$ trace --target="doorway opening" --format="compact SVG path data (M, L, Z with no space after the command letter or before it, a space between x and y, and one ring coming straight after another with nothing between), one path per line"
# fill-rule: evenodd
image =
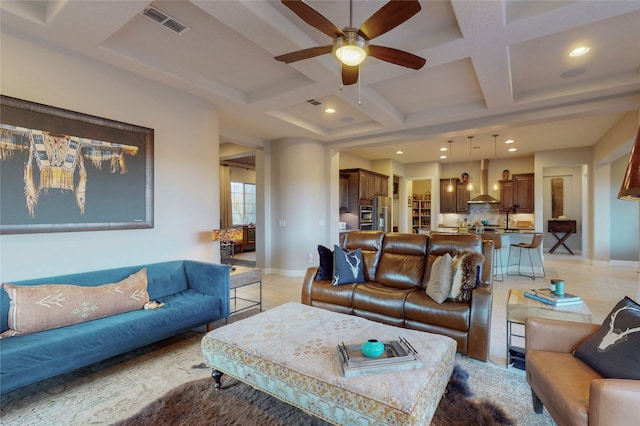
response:
M220 229L237 228L242 230L240 238L234 241L234 247L233 264L255 267L258 245L256 239L257 209L257 191L256 158L255 151L242 151L243 147L233 144L223 144L227 145L233 145L234 154L222 155L223 150L221 145L220 165L221 169L220 188ZM231 148L227 146L225 152ZM237 152L239 148L242 152Z

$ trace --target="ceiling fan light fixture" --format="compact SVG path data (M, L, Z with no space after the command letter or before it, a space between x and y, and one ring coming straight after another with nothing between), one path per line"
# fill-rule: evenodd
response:
M334 44L334 54L340 62L348 66L358 66L365 60L368 54L368 41L358 35L356 29L348 29L346 27L343 31L346 36L336 38Z

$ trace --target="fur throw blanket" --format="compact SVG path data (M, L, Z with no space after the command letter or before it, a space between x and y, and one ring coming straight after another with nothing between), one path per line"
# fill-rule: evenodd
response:
M462 284L460 293L456 296L456 301L461 302L468 302L471 300L472 290L476 287L480 277L480 266L484 261L484 256L479 252L468 250L460 250L454 255L460 259L457 267L462 275Z

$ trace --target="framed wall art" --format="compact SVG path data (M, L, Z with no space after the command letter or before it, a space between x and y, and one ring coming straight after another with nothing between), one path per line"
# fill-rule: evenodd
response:
M7 234L153 228L153 151L154 133L151 129L0 95L0 234Z

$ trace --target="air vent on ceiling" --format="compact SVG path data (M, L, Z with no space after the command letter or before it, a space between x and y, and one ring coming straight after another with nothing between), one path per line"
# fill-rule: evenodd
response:
M189 27L185 25L173 18L168 15L162 11L154 7L146 7L142 14L165 27L178 34L182 34L190 29Z
M322 104L321 102L315 99L310 99L305 102L312 104L311 105L317 106Z

